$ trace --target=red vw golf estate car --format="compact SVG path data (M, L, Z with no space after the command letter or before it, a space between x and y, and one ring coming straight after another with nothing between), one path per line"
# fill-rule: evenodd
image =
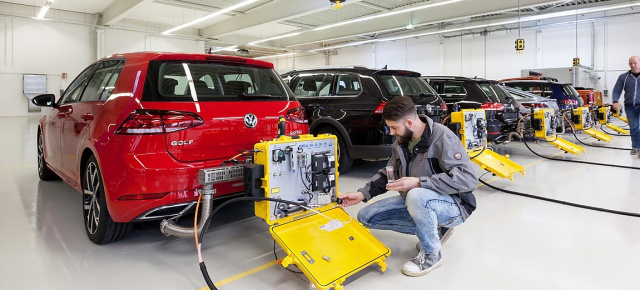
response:
M41 180L50 180L59 177L82 193L84 222L87 236L96 244L114 241L127 235L132 230L132 222L180 216L188 211L197 199L197 177L199 169L222 167L234 157L242 163L243 158L237 158L240 150L252 150L255 143L277 137L279 116L285 116L287 135L308 134L308 127L304 110L275 71L272 63L245 58L215 55L140 52L108 56L90 65L67 88L57 102L52 94L38 95L33 101L36 105L53 107L51 111L40 119L38 131L38 173ZM225 196L243 192L243 181L238 180L217 184L215 196Z

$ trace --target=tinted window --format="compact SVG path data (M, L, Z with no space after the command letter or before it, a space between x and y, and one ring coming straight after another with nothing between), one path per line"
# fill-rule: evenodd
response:
M479 84L478 84L485 94L491 101L498 102L504 102L508 101L509 96L507 94L502 88L500 88L498 84L490 83L481 83Z
M382 82L388 91L392 96L417 96L423 94L435 95L435 93L431 87L427 85L424 81L417 77L398 75L388 75L379 75Z
M467 93L461 83L453 82L447 83L438 81L435 81L430 84L440 92L440 96L444 98L449 98L453 97L457 98L461 98L466 97Z
M562 85L561 87L564 94L566 96L580 97L580 94L570 85Z
M527 92L533 93L544 97L548 97L552 95L552 91L549 85L541 83L516 83L514 84L507 84L508 86Z
M101 62L99 66L90 79L82 96L81 101L89 101L106 100L111 94L120 71L122 67L120 60L109 60Z
M291 97L283 82L273 69L229 65L217 63L190 61L150 61L142 101L231 101L259 99L264 100L287 100Z
M361 91L360 81L357 75L349 74L342 74L338 76L337 81L336 94L337 96L356 95L360 93Z
M70 103L78 101L83 92L86 85L93 72L99 64L97 63L92 65L87 68L82 72L80 74L69 86L61 99L60 104Z
M304 98L322 96L328 96L330 93L330 89L331 83L333 79L333 74L327 74L321 73L319 74L303 74L298 77L296 81L297 83L294 89L294 95L299 98Z

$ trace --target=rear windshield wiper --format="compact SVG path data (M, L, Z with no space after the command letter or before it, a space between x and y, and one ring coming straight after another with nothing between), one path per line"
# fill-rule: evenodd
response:
M251 94L243 93L238 95L238 96L243 98L246 99L266 99L274 98L278 98L282 97L278 95L262 94Z

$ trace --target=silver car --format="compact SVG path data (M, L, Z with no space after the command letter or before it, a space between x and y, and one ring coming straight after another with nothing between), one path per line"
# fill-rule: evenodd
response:
M531 113L531 108L552 108L556 113L560 112L556 100L552 99L545 98L535 94L523 91L513 88L506 86L502 86L517 102L519 106L519 110L521 114L527 114Z

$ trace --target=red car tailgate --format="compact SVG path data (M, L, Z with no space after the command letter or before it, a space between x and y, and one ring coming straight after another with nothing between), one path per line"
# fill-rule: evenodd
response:
M168 152L176 159L183 162L228 159L238 154L240 150L251 150L255 144L263 140L270 140L277 137L278 131L278 117L286 114L287 110L298 106L297 102L283 101L252 101L248 102L189 102L153 103L153 107L159 109L169 109L176 111L192 112L197 114L204 120L204 124L179 131L164 134ZM295 130L299 130L302 125L287 121L287 134ZM251 114L255 115L256 125L250 128L251 124ZM244 124L246 115L249 125Z

